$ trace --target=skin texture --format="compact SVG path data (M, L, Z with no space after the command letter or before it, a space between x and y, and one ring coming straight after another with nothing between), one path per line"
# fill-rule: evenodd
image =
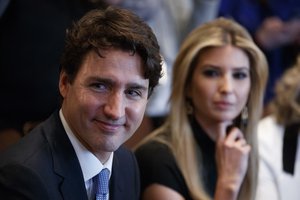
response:
M88 149L95 154L102 163L106 161L112 152L119 148L119 146L131 137L141 123L147 102L149 80L143 77L142 64L141 58L138 54L134 54L116 49L109 49L101 52L101 57L93 51L89 52L83 62L74 82L70 83L65 72L61 72L59 86L60 92L64 99L62 106L63 113L70 127L76 136L84 145Z
M191 100L193 104L195 117L212 140L216 141L216 157L218 176L214 200L232 200L237 198L238 192L246 173L248 163L248 159L251 148L246 142L241 131L235 127L226 136L226 129L228 125L232 124L232 120L238 116L246 104L249 94L251 85L250 76L250 65L248 56L241 49L228 45L227 46L210 48L200 54L193 73L192 79L188 87L187 95ZM145 191L143 195L143 200L164 200L168 199L177 200L185 200L180 194L172 189L158 184L151 184Z

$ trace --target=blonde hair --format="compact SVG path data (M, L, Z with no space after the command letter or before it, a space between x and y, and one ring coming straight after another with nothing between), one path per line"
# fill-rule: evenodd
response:
M300 123L300 53L297 59L297 61L294 65L283 74L281 78L277 83L275 89L275 97L271 104L273 111L278 123L284 125L284 126L289 125L293 123Z
M257 148L256 127L261 115L264 91L268 73L267 66L267 62L262 52L255 44L248 32L242 26L231 20L223 18L218 18L199 27L190 33L183 42L173 68L172 90L170 98L170 113L164 125L152 133L150 136L140 143L140 145L150 140L158 140L168 145L173 153L187 184L190 193L193 199L198 200L205 200L210 198L204 188L199 172L202 167L201 162L197 156L197 147L188 118L186 95L186 88L191 79L190 72L194 62L202 51L209 47L217 47L224 46L229 44L239 48L246 52L250 61L250 71L251 87L249 97L247 104L249 112L248 125L244 132L246 140L252 147L248 170L239 194L239 199L247 200L254 199L256 187L257 175Z

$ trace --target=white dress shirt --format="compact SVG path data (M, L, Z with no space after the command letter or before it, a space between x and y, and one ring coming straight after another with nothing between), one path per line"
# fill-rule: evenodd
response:
M92 178L100 173L100 172L103 168L107 168L110 172L110 177L112 173L113 151L111 154L109 158L106 162L102 164L99 159L82 144L77 138L71 130L65 119L63 115L62 110L60 110L59 114L64 128L70 140L75 151L81 167L85 183L85 186L87 191L88 199L90 200L94 199L95 195L95 193L93 190L93 183ZM109 194L108 197L109 199Z

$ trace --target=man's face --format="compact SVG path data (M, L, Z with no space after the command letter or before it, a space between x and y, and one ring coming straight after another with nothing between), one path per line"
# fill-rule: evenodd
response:
M131 53L115 49L110 49L102 52L103 57L101 57L93 51L89 52L83 62L81 67L72 84L68 80L66 74L62 72L60 78L60 92L64 99L62 105L62 109L64 116L72 131L85 147L99 157L106 157L132 136L141 123L146 108L148 91L149 84L149 80L144 78L143 73L142 61L141 57L137 54L132 55Z

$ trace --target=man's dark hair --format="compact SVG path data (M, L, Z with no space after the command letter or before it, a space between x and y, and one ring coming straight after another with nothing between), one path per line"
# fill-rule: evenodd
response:
M97 9L89 12L67 30L66 37L66 43L61 62L61 70L64 70L67 74L70 82L73 82L86 55L91 51L95 51L99 56L103 57L100 51L114 48L124 50L132 53L133 54L137 53L142 57L144 77L149 80L149 96L150 96L154 88L158 83L160 76L161 78L162 60L159 50L159 46L156 37L150 27L136 15L130 11L123 9L110 6L104 10Z

